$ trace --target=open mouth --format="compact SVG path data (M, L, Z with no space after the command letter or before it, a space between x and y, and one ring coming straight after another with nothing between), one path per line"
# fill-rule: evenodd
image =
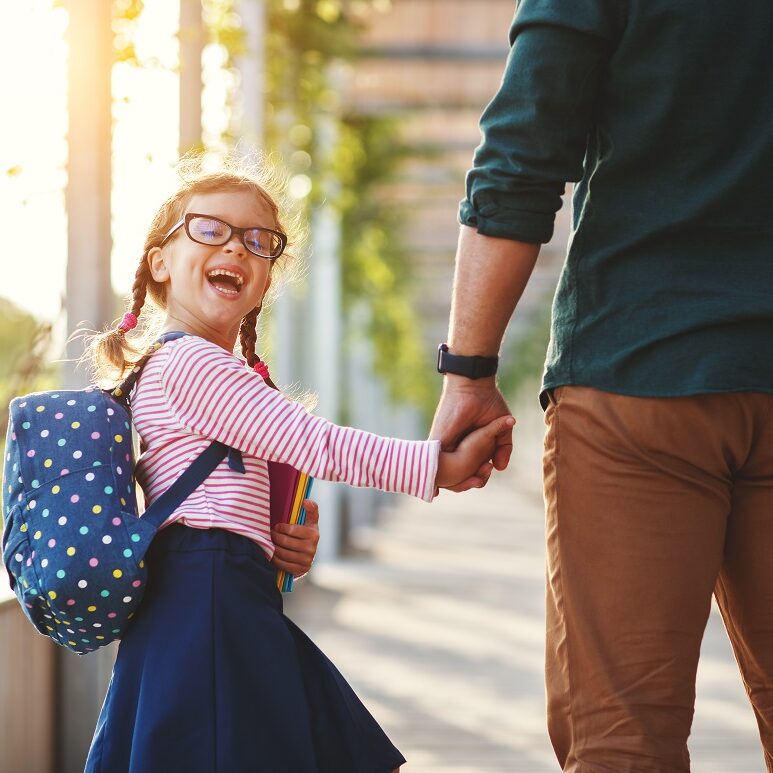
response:
M237 273L223 269L214 269L206 274L207 280L215 289L224 294L234 296L238 295L244 283L243 277Z

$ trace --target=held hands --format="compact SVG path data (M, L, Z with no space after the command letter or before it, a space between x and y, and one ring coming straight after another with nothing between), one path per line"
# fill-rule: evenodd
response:
M317 503L308 499L303 501L303 506L306 511L306 519L305 524L278 524L272 528L272 539L275 546L275 550L271 563L278 569L288 572L297 578L307 573L311 567L316 552L319 539L318 520L319 516Z
M499 418L510 417L510 411L493 378L487 378L474 381L458 376L447 375L444 380L443 393L437 409L429 438L441 440L441 451L453 451L468 433L485 426ZM496 434L492 453L484 459L478 469L471 471L466 479L446 487L458 492L485 486L493 469L504 470L508 465L512 450L512 423L507 430Z
M511 416L507 415L498 418L464 436L454 450L440 452L435 483L437 487L451 488L467 482L472 478L479 477L485 481L490 474L492 466L490 462L502 441L510 437L516 420Z

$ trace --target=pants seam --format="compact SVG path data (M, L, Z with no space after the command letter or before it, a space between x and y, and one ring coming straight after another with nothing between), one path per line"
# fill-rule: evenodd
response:
M724 624L727 630L728 636L743 684L746 690L747 696L751 703L751 694L750 687L747 681L744 673L742 661L736 644L736 638L739 638L739 632L732 615L726 607L726 604L729 597L726 591L726 585L722 578L721 569L717 581L717 585L720 593L715 593ZM721 598L725 599L725 604L722 603Z
M742 659L739 653L739 649L736 645L736 641L742 639L734 618L727 607L729 597L726 590L726 584L723 580L721 570L717 580L717 590L715 594L737 666L743 684L750 704L757 720L763 754L765 758L766 767L769 771L773 771L768 750L766 746L760 721L760 715L754 701L751 688L747 680ZM724 597L725 603L721 602Z
M559 517L561 500L561 494L559 466L561 446L560 435L559 401L556 399L554 407L554 459L555 491L555 522L559 568L557 580L558 595L556 601L556 606L560 613L561 626L565 652L567 680L568 708L569 721L568 726L570 732L568 754L573 756L575 748L575 727L571 720L574 704L574 695L571 660L566 613L566 608L563 577L564 567L562 553L563 542L560 535Z

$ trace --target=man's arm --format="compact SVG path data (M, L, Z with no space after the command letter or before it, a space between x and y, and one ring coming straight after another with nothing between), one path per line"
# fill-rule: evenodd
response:
M451 354L493 356L498 354L504 331L530 277L538 256L540 245L484 236L467 226L462 226L458 244L448 343ZM510 412L505 400L496 386L495 377L472 380L461 376L447 374L444 378L443 393L435 415L430 437L441 440L442 448L453 449L468 432ZM512 437L510 433L501 436L492 461L495 468L501 470L507 466L512 448ZM491 471L490 467L483 466L479 473L453 489L459 491L484 485Z
M500 87L481 117L482 140L466 179L466 197L460 204L459 220L463 224L458 247L454 293L448 343L451 354L491 356L497 354L508 322L533 270L540 244L549 241L566 182L580 180L584 172L583 160L594 118L594 107L607 63L625 24L624 4L610 0L520 0L510 32L511 50ZM460 376L447 376L430 437L441 439L443 446L452 449L466 433L510 411L492 378L473 381ZM497 470L506 468L512 447L511 437L501 441L492 461ZM487 465L457 490L483 485L492 467Z
M469 226L461 226L456 258L456 264L449 330L448 348L453 354L491 356L497 356L506 327L530 277L538 256L540 245L482 235ZM447 380L476 383L459 376L446 376ZM493 378L476 380L493 382Z

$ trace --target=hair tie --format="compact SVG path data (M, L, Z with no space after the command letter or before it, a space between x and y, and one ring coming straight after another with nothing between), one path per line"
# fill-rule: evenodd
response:
M124 314L120 324L119 323L118 330L121 332L127 332L137 326L137 316L130 312Z
M259 360L254 366L253 370L261 376L265 380L270 379L268 367L264 362Z

